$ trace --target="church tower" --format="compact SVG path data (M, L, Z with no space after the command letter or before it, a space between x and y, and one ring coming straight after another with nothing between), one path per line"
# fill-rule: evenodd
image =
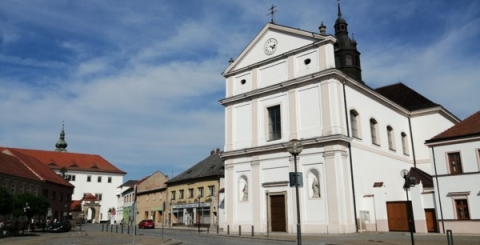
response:
M340 70L347 75L353 78L362 83L364 83L362 80L360 58L360 53L357 49L357 43L352 36L352 39L348 35L348 25L346 21L342 16L340 6L340 2L338 2L338 17L336 21L334 26L335 30L335 36L337 40L335 44L335 62L336 68Z
M56 148L55 151L58 152L67 152L66 147L67 149L67 144L65 140L64 123L62 126L61 134L60 132L60 137L56 144L55 143Z

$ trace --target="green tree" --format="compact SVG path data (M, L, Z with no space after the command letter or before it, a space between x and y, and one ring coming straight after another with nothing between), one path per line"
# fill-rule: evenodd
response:
M48 200L43 196L36 196L29 193L25 193L19 195L15 197L14 204L13 212L12 212L14 216L21 216L26 215L29 219L34 216L38 215L42 216L46 214L49 206ZM26 207L28 203L28 209Z
M6 188L2 187L0 187L0 214L3 215L7 215L13 212L13 206L12 204L14 201L14 197L8 192Z

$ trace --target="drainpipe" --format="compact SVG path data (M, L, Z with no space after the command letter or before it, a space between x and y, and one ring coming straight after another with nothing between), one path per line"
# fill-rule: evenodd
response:
M414 168L416 168L416 161L415 150L413 138L411 122L411 117L409 114L408 119L409 127L411 143L412 147L412 153L414 165Z
M357 217L357 213L356 202L355 193L354 174L353 169L352 154L351 145L349 141L348 145L349 157L351 175L352 191L353 203L354 213L354 217L356 230L357 234L359 231ZM348 116L347 103L346 92L345 85L345 81L343 81L343 90L344 102L345 114L346 124L347 136L350 137L349 124Z
M435 155L434 148L432 145L432 151L433 161L435 173L435 177L437 189L437 194L439 202L440 214L442 222L442 232L445 233L445 229L444 222L443 214L442 203L440 197L440 192L439 188L438 175L436 165L436 160Z

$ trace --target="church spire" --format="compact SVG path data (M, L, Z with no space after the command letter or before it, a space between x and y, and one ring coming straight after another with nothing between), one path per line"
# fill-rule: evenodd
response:
M57 146L56 147L55 151L60 152L67 152L66 147L67 149L67 144L65 140L64 123L62 123L62 129L60 135L60 137L55 146Z
M360 62L360 53L357 49L357 42L353 38L351 39L348 34L348 24L342 15L340 4L340 0L338 0L338 17L336 21L334 26L335 32L335 36L337 40L335 44L335 58L336 68L340 70L349 76L353 78L362 83L361 67Z

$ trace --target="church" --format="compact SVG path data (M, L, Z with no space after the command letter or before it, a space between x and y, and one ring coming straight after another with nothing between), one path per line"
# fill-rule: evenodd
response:
M334 25L334 34L327 34L325 25L321 22L318 33L276 24L272 18L237 57L231 61L222 74L225 78L226 96L219 101L225 110L225 140L224 151L221 155L225 162L225 215L222 228L234 232L254 228L256 232L279 232L296 233L298 223L304 233L334 234L351 233L362 231L409 231L408 215L413 215L412 229L417 233L438 232L438 218L435 211L434 191L431 174L432 165L428 149L424 142L461 121L455 115L402 83L398 83L378 88L371 88L362 78L361 60L356 40L349 36L347 22L338 3L338 16ZM294 139L300 140L304 150L294 158L287 150L288 142ZM297 170L302 176L297 201L295 188L290 185L289 174ZM416 177L410 188L404 188L405 178ZM297 221L297 209L300 213Z

